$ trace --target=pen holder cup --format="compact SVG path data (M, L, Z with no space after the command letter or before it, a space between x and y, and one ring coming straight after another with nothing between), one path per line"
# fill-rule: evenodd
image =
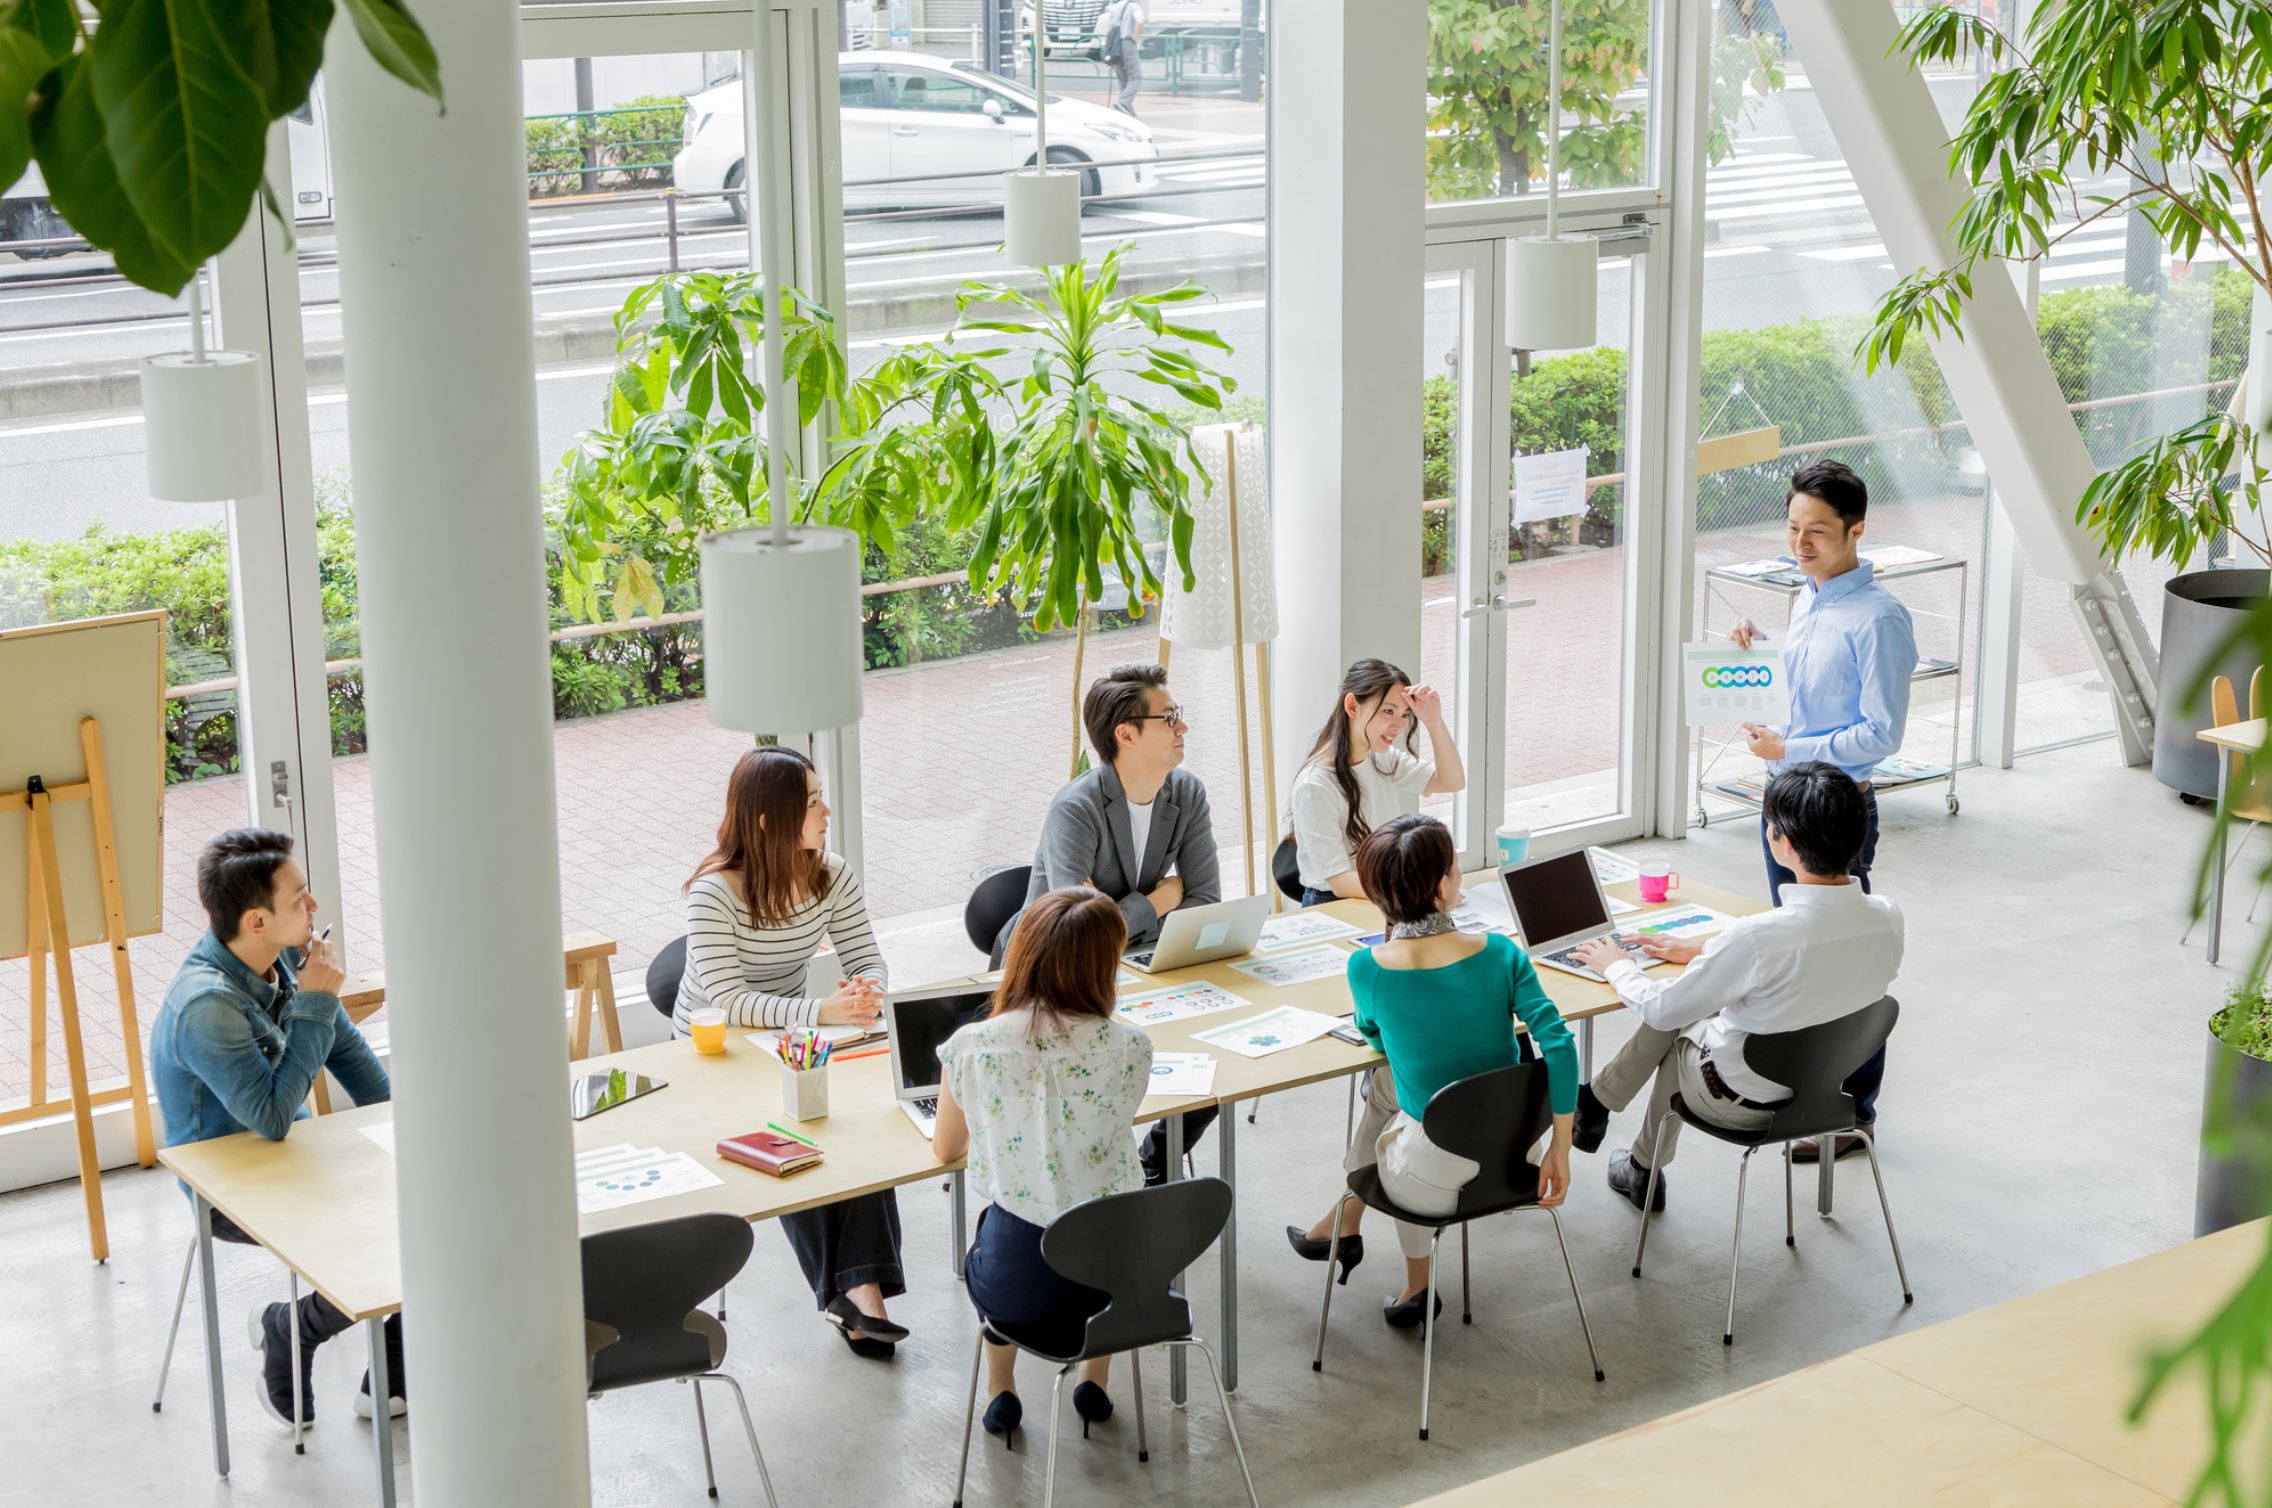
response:
M782 1109L789 1118L801 1121L822 1119L828 1115L828 1095L827 1070L825 1066L800 1070L783 1063L781 1067L782 1081Z

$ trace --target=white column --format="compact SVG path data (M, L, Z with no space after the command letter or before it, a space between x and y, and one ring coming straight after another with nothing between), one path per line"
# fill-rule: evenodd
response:
M1422 0L1307 0L1296 23L1271 27L1273 116L1270 200L1272 482L1283 615L1273 663L1277 725L1293 732L1279 747L1283 791L1349 660L1378 655L1420 675L1420 528L1415 463L1421 449L1426 15Z
M589 1499L580 1280L560 977L560 910L536 426L518 6L444 3L419 8L440 59L448 112L379 71L347 24L334 24L327 55L361 603L396 1092L396 1166L410 1389L417 1399L412 1468L419 1503L584 1505Z

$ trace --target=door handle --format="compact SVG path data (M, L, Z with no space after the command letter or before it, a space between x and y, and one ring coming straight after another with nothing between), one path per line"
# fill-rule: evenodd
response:
M1487 603L1479 597L1459 615L1463 620L1494 612L1501 612L1534 606L1537 599L1508 599L1502 596L1495 596Z
M911 126L898 126L893 128L891 134L896 137L912 138L919 134L918 129Z

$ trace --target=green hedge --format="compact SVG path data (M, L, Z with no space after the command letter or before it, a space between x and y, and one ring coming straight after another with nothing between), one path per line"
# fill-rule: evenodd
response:
M219 526L127 535L97 527L74 541L0 543L0 624L64 620L154 607L170 613L169 675L176 686L229 676L232 670L226 538ZM1913 348L1898 370L1863 380L1851 364L1859 317L1705 333L1701 358L1704 434L1730 433L1773 419L1788 445L1951 422L1955 410L1928 352ZM2236 379L2246 358L2249 279L2233 268L2181 281L2159 297L2106 287L2047 294L2038 320L2046 350L2068 400L2200 382L2198 352L2206 341L2210 380ZM563 641L551 649L555 714L565 719L681 700L701 693L700 626L689 625ZM1623 352L1598 350L1539 360L1511 393L1512 434L1524 451L1589 446L1593 475L1622 470L1626 372ZM1036 633L1008 606L980 604L961 581L865 599L863 644L869 668L898 667L1028 642ZM327 659L353 659L359 652L352 509L344 474L332 473L317 483L319 566ZM1961 429L1841 449L1883 501L1945 492L1950 455L1969 443ZM223 773L237 768L233 691L169 702L169 780ZM1791 462L1783 460L1705 479L1699 488L1698 527L1761 526L1780 519ZM959 572L972 540L927 519L906 531L890 558L871 550L862 571L869 583ZM1426 382L1419 492L1428 501L1454 496L1458 394L1448 377ZM2127 405L2077 418L2102 463L2145 434L2210 407L2206 395L2176 405ZM362 677L352 667L329 680L334 751L351 754L366 748ZM1597 488L1577 532L1581 542L1608 543L1621 518L1623 488ZM1452 509L1428 513L1423 526L1424 571L1439 575L1451 564ZM1249 395L1226 405L1226 419L1264 420L1265 400ZM665 583L666 611L695 606L692 583ZM1514 541L1514 559L1551 542L1544 532ZM550 563L554 628L562 628L556 560ZM2167 342L2176 376L2154 377Z
M658 188L671 184L670 162L682 145L686 104L682 95L651 95L635 98L614 109L587 116L533 117L525 121L531 196L574 194L581 190L585 145L594 146L604 189Z

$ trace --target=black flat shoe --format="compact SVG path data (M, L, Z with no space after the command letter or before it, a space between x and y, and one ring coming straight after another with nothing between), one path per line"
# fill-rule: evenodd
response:
M988 1434L1004 1437L1006 1449L1014 1449L1014 1435L1022 1421L1022 1404L1016 1393L1002 1392L991 1401L982 1418L982 1426Z
M1083 1438L1089 1438L1089 1425L1110 1419L1114 1411L1114 1405L1104 1388L1092 1382L1084 1381L1078 1384L1072 1398L1074 1409L1083 1422Z
M1295 1253L1306 1260L1317 1262L1327 1261L1333 1245L1329 1239L1311 1239L1302 1229L1288 1225L1285 1229L1287 1240ZM1338 1282L1346 1287L1351 1272L1363 1260L1364 1250L1362 1234L1341 1237L1338 1258L1339 1269Z
M823 1309L823 1317L843 1331L858 1330L864 1336L890 1344L905 1339L911 1334L906 1328L887 1319L868 1315L861 1311L846 1297L839 1295Z
M1383 1300L1383 1316L1386 1323L1393 1328L1408 1329L1420 1327L1423 1322L1423 1307L1431 1298L1432 1291L1424 1288L1421 1292L1402 1302L1393 1299ZM1433 1299L1433 1316L1439 1318L1443 1311L1443 1303L1440 1295Z

